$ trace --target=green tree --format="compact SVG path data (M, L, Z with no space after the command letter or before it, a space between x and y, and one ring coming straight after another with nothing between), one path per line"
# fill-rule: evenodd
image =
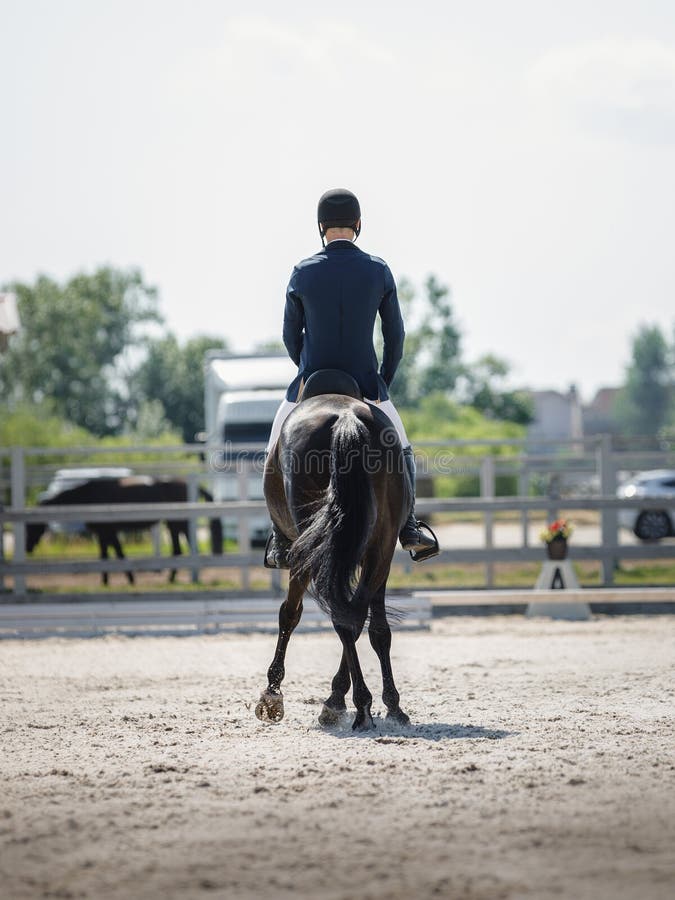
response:
M478 475L467 473L467 457L482 457L487 451L493 455L506 456L517 454L520 449L506 442L515 439L522 439L525 435L525 427L514 422L489 418L472 406L455 402L445 393L433 393L422 398L414 408L402 409L402 418L408 435L416 448L419 476L428 470L434 472L434 489L437 496L477 496L480 492ZM457 449L458 459L446 448L422 447L416 442L455 440L476 441L475 445L466 445ZM513 475L498 475L496 483L497 495L517 493L517 486ZM494 441L504 440L505 444L493 444L488 450L478 442L487 440Z
M465 404L473 406L487 418L527 425L532 419L532 404L522 392L505 390L502 383L509 370L507 362L493 355L487 355L470 367L463 363L461 353L461 332L454 315L450 289L433 275L429 275L424 284L424 294L419 298L409 280L401 279L398 288L399 299L406 328L405 350L390 391L393 402L403 409L416 407L431 394L458 395ZM382 343L378 334L376 346L380 355Z
M417 394L417 360L419 353L421 341L416 330L411 327L412 316L415 303L415 291L410 281L402 277L398 284L398 297L406 329L405 343L403 356L398 366L394 380L390 388L390 395L394 403L404 408L412 405ZM375 343L378 359L382 359L383 342L380 331L376 329L376 336Z
M472 365L465 368L464 375L464 400L488 418L514 422L518 424L526 425L532 421L534 412L532 400L523 392L505 390L502 385L510 370L508 362L492 354L487 354Z
M142 443L147 443L162 439L173 438L173 443L179 444L182 440L182 433L173 426L166 416L163 404L158 400L142 400L133 410L133 415L129 416L124 432L125 436Z
M75 445L91 445L96 441L89 432L57 416L47 402L36 406L22 403L0 417L0 446L5 447L15 446L34 447L67 447Z
M159 401L163 407L165 420L181 432L184 442L193 442L196 434L204 429L204 356L208 349L227 349L227 342L222 338L210 336L199 336L189 339L182 347L173 333L149 343L147 356L132 377L133 393L139 405Z
M420 379L421 395L425 396L433 392L450 392L454 390L458 378L462 371L461 358L461 336L450 300L450 290L447 286L440 284L434 276L430 275L425 282L426 298L428 309L420 327L420 334L423 362Z
M666 425L669 415L673 385L673 367L667 342L659 326L642 325L632 340L632 359L627 369L626 380L617 400L617 418L623 430L631 435L655 435Z
M79 273L62 286L47 276L39 276L34 285L16 283L5 286L17 295L22 329L11 341L7 350L0 358L0 395L7 411L21 404L37 404L47 400L55 414L100 436L121 430L126 405L119 371L124 351L143 343L144 337L140 325L162 321L156 307L156 290L145 284L140 271L103 267L91 274Z
M398 294L406 329L404 354L391 387L391 396L394 403L403 407L409 407L417 403L424 396L434 391L452 392L462 370L461 363L461 334L455 320L448 287L440 283L434 275L429 275L424 283L425 293L420 299L409 281L401 279L398 286ZM381 354L381 339L378 334L377 345Z

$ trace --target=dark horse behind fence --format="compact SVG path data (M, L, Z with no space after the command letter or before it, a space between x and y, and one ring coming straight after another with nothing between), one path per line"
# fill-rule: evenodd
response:
M187 484L184 480L156 479L139 476L123 478L106 478L94 479L70 489L65 490L41 502L40 506L96 505L119 504L154 504L187 502L188 496ZM141 522L108 521L86 523L87 529L95 535L98 540L101 560L108 559L108 550L112 547L118 559L125 559L119 539L119 531L137 531L146 530L162 519L159 507L149 519ZM181 535L189 542L187 520L166 520L172 543L173 556L181 556ZM28 524L26 531L26 550L31 553L48 527L46 524ZM222 524L220 518L211 518L210 524L212 554L222 553ZM213 497L200 486L199 493L204 500L212 501ZM133 572L127 571L128 583L134 583ZM108 572L102 572L102 582L108 584ZM175 581L176 569L171 569L170 582Z
M356 713L352 728L362 730L372 728L371 695L363 679L356 648L357 640L369 615L368 636L381 664L386 716L404 725L410 721L400 707L390 661L391 634L385 607L385 589L399 532L407 516L412 494L403 461L401 444L390 420L376 407L350 396L324 394L303 400L285 421L278 444L267 459L264 478L265 496L273 522L292 543L288 594L280 609L277 649L268 673L268 684L255 710L262 721L279 721L285 714L280 686L285 674L284 661L288 640L301 618L303 595L311 581L315 601L330 616L343 647L342 659L319 718L321 725L335 724L346 709L345 698L351 682Z

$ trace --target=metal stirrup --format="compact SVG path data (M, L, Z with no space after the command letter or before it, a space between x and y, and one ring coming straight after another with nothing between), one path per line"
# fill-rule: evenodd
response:
M439 555L440 551L439 543L436 534L428 523L422 520L416 520L418 528L423 528L429 531L434 541L434 545L417 551L413 550L408 551L413 561L422 561Z

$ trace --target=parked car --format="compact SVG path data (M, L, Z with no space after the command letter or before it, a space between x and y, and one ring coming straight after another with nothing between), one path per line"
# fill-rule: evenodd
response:
M642 498L663 498L663 509L640 509L639 506L620 509L618 515L619 525L633 531L641 541L656 541L675 534L675 470L653 470L639 473L618 487L617 496L624 498L634 498L638 501Z
M100 466L102 467L81 467L63 468L56 471L46 490L40 493L38 498L39 502L49 499L61 492L78 486L92 480L104 478L124 478L133 475L133 469L125 467ZM85 522L69 522L65 523L49 522L50 531L72 534L82 534L86 532Z

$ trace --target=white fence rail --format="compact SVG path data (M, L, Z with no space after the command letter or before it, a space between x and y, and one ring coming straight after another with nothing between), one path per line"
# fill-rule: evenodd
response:
M0 587L12 580L10 599L26 597L26 580L32 576L48 574L143 571L181 567L191 570L195 581L201 569L216 567L241 569L243 591L249 589L251 568L262 566L262 548L252 548L249 527L252 518L266 515L264 501L246 499L251 479L259 479L259 465L252 462L250 452L262 449L257 445L246 448L247 454L218 461L218 469L236 473L240 500L207 504L192 502L182 504L28 507L25 502L30 491L45 486L56 469L64 464L57 459L60 452L64 458L96 458L111 452L109 448L14 448L0 449L0 496L10 494L10 506L0 507ZM436 563L483 563L487 587L493 585L495 563L542 560L542 547L528 544L528 521L533 512L555 517L559 510L592 510L600 512L601 540L597 546L571 545L572 560L601 560L604 586L612 585L616 562L623 559L663 559L675 556L673 544L633 546L619 544L616 512L622 507L635 508L636 500L619 500L615 495L619 473L650 467L675 467L675 452L613 451L608 437L570 443L564 455L527 454L521 441L418 442L418 451L429 455L422 476L478 474L482 496L446 499L420 498L416 507L422 516L441 512L480 513L483 519L484 544L483 548L455 547L443 550ZM223 516L237 521L238 552L215 555L198 555L193 539L191 553L179 559L157 555L121 560L30 560L25 553L25 529L31 523L171 520L186 519L196 526L197 520ZM119 448L120 465L144 452L163 459L129 463L138 472L185 477L191 486L189 496L196 497L196 483L212 484L215 457L204 459L204 445L184 445L176 447ZM494 540L494 515L504 511L518 512L522 526L520 546L496 547ZM497 478L502 474L516 475L521 496L496 497ZM550 481L548 497L526 496L533 473ZM509 456L491 456L494 444L520 446L522 452ZM480 457L459 455L467 445L482 444L485 454ZM590 492L563 496L566 479ZM280 592L280 573L270 572L270 590ZM641 508L662 508L663 501L640 499ZM4 535L12 533L12 555L5 551ZM211 454L231 453L231 448L211 448ZM399 550L397 559L409 566L409 558Z
M167 634L216 633L222 631L276 631L278 627L279 600L254 596L233 599L213 598L208 599L163 597L159 599L131 598L73 602L29 602L0 604L0 637L30 638L54 635L65 636L93 636L111 632L126 634ZM391 622L392 629L429 629L431 617L431 602L428 596L397 595L386 600L401 616L400 620ZM310 597L303 600L303 612L298 631L314 631L333 628L330 620Z

